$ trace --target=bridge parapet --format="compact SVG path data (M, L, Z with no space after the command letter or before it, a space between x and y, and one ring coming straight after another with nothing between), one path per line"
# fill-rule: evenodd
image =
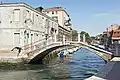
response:
M84 48L86 48L94 52L101 57L106 61L107 61L113 58L113 53L109 52L104 50L91 45L87 44L88 43L78 42L70 42L71 44L78 45Z
M27 45L27 48L25 45L23 52L20 56L20 57L28 60L27 62L28 62L34 58L38 55L40 55L41 54L42 55L41 53L55 47L67 45L70 45L70 43L66 42L67 43L58 42L54 42L51 40L47 40L47 41L43 39L43 40L37 42L33 44L32 43L32 47L31 45Z

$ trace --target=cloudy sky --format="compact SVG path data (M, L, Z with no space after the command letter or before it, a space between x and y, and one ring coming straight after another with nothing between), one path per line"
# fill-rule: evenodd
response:
M66 9L70 15L71 19L72 19L73 29L75 29L79 31L82 31L83 30L87 32L92 35L95 35L103 32L109 25L114 24L120 24L120 0L1 0L4 2L25 2L32 6L33 7L37 7L41 6L45 8L58 6L62 6L62 7L66 8Z

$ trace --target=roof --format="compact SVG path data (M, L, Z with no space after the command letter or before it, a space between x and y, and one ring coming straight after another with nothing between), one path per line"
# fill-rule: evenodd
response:
M116 29L118 30L114 30L113 33L112 38L120 38L120 29ZM104 34L108 34L109 37L110 33L111 32L106 32L108 31L104 32Z
M61 7L52 7L54 8L48 8L42 10L44 11L60 11L65 10Z
M52 7L54 8L49 8L43 9L43 12L52 11L64 11L69 17L69 15L63 7Z

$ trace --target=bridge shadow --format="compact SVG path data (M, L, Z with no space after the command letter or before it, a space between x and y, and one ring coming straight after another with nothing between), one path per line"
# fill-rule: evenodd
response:
M29 64L43 64L43 61L44 57L53 51L59 48L65 47L67 45L62 45L60 46L56 46L48 49L39 54L31 60L30 59Z

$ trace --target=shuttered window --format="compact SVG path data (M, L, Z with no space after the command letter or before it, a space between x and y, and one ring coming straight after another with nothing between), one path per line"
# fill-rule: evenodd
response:
M14 33L14 44L20 44L20 33Z
M13 11L14 15L14 21L20 21L20 9L14 9L14 13Z

